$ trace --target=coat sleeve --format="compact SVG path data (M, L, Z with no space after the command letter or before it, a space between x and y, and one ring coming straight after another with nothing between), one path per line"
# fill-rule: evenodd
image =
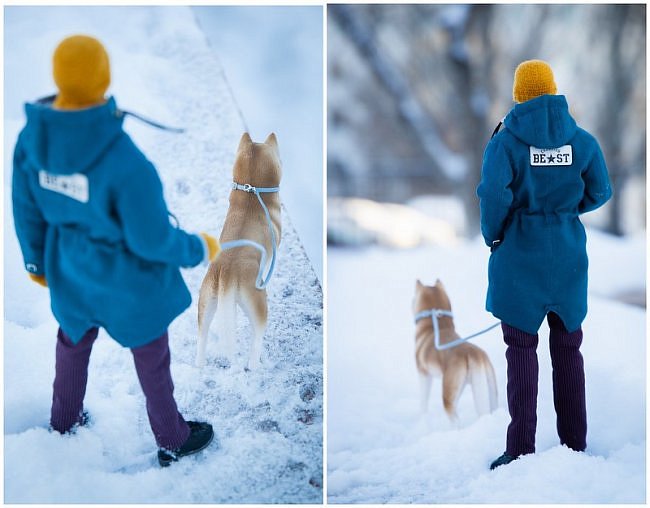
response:
M492 246L493 241L502 239L506 222L513 200L513 195L510 185L513 179L513 170L509 158L499 137L495 137L488 144L484 154L481 180L477 189L479 199L481 222L481 231L487 245Z
M592 211L598 208L608 201L612 195L612 191L609 179L607 167L601 150L595 138L593 141L595 145L593 156L589 164L582 174L582 178L585 186L584 195L578 207L578 211L580 214Z
M14 153L12 177L12 201L14 224L17 236L22 253L26 270L36 275L44 275L44 251L47 223L40 209L35 201L30 185L28 168L26 166L26 157L19 137Z
M121 224L127 246L134 254L148 261L165 263L181 267L194 267L204 260L205 252L202 239L198 236L186 232L170 223L170 216L163 195L162 183L153 165L142 156L141 163L130 170L128 177L116 191L116 212Z

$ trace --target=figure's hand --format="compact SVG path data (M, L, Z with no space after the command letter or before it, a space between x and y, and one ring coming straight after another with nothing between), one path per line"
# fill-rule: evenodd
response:
M204 240L207 246L208 250L207 256L209 262L214 262L221 250L221 247L218 239L206 233L200 233L200 235Z
M44 275L37 275L30 273L27 275L29 276L31 280L44 287L48 287L46 279Z

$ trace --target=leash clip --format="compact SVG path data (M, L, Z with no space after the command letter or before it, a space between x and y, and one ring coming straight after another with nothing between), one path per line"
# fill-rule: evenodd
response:
M249 184L244 184L242 190L249 193L254 193L256 192L256 188L253 186Z

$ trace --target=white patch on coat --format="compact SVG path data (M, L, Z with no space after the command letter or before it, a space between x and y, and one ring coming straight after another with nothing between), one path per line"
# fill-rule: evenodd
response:
M530 164L533 166L567 166L572 164L572 145L565 145L555 148L539 148L530 146Z
M89 185L87 176L82 174L61 175L57 174L49 173L43 170L39 170L39 183L42 188L59 193L86 204L89 200Z

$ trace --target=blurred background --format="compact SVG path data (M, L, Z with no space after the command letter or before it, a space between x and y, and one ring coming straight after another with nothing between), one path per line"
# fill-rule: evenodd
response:
M479 233L479 210L475 190L480 178L482 154L494 128L512 107L512 80L515 67L523 60L538 58L551 63L560 94L565 94L577 123L597 137L605 155L615 191L613 199L599 211L583 217L585 223L618 236L645 230L646 91L646 5L332 5L328 9L328 243L341 245L378 244L401 247L450 242Z

